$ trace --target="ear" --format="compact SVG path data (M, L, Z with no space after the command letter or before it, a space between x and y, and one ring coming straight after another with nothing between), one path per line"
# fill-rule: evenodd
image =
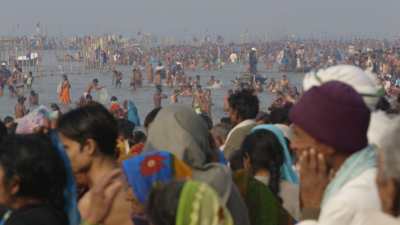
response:
M20 186L20 178L18 177L14 177L10 183L9 186L9 190L11 195L14 196L19 192Z
M249 169L251 168L251 164L249 155L246 153L245 154L243 158L243 166L245 169Z
M89 156L93 156L96 152L97 148L97 142L96 144L95 140L91 139L87 139L84 144L84 145L82 149L83 153L89 155Z

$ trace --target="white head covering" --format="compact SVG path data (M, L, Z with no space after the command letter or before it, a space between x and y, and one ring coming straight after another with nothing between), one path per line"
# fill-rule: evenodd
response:
M384 142L387 142L387 138L388 134L393 133L398 126L400 122L400 116L397 116L391 117L384 112L382 111L378 111L371 114L371 119L368 131L368 140L370 144L375 144L378 148L381 147Z
M305 92L310 89L314 86L319 86L323 83L330 81L340 81L349 85L353 87L358 93L362 95L364 101L371 110L375 110L376 105L379 99L382 95L381 91L383 90L379 84L375 75L371 73L363 71L363 70L357 67L348 65L340 65L336 66L330 67L329 68L306 74L303 81L303 88Z

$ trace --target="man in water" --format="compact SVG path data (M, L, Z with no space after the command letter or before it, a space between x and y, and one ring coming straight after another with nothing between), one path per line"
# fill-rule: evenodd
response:
M258 61L257 56L256 48L252 48L249 54L249 67L250 65L249 71L252 75L256 75L257 73L257 65Z
M157 86L156 89L156 91L153 97L154 107L155 108L160 108L162 104L162 99L165 99L169 96L164 95L162 92L161 86Z
M93 91L98 91L102 89L103 88L105 87L103 86L99 86L99 82L97 78L95 79L93 79L93 80L88 86L85 93L84 92L84 96L91 95L92 95L92 91L95 90Z
M26 108L25 104L26 98L24 96L20 96L19 98L18 96L17 104L15 106L15 118L18 119L24 117L27 113L28 115L28 110Z
M6 84L8 79L11 75L11 72L8 70L6 65L8 65L4 62L1 63L0 72L0 96L3 96L4 87Z

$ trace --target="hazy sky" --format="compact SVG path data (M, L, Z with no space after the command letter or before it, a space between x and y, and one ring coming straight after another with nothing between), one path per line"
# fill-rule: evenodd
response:
M238 39L247 29L250 34L262 36L275 37L286 34L293 34L304 36L327 34L340 36L354 34L386 37L399 34L400 24L400 0L0 0L0 35L19 34L29 34L34 32L35 24L40 21L50 35L68 35L113 32L129 35L134 35L138 30L163 35L175 36L181 38L188 38L194 35L208 33L213 35L218 34L224 35L229 39Z

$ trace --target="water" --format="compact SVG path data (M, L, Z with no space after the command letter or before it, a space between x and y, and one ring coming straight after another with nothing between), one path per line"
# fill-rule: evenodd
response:
M112 84L112 77L111 73L95 73L80 75L68 75L72 87L71 94L73 102L77 102L89 84L94 78L98 78L101 85L105 85L110 96L116 96L121 103L124 100L133 100L137 106L142 120L144 119L146 115L153 107L153 96L155 89L154 87L147 85L147 81L144 81L144 87L132 92L129 86L129 78L131 74L131 67L127 66L120 66L116 68L124 73L123 85L121 89L114 88ZM220 71L187 71L190 76L200 75L203 88L212 74L217 79L221 80L223 84L223 88L212 91L213 106L212 113L215 122L225 115L223 111L223 99L228 89L232 88L231 81L243 71L243 66L237 65L227 65ZM57 92L56 94L57 86L61 79L61 74L57 72L59 66L55 58L54 52L46 52L44 59L44 66L47 71L53 71L52 73L58 75L50 75L50 73L41 77L35 77L33 88L39 95L40 104L48 106L52 103L58 103ZM14 106L16 102L16 98L10 98L6 90L5 95L0 98L0 119L8 115L14 116ZM275 96L266 92L259 94L260 102L260 109L266 111L273 100ZM287 75L291 83L299 87L304 75L296 73L291 73ZM191 105L192 97L179 97L179 102L185 104ZM262 74L277 79L281 78L282 73L274 72L271 72ZM164 86L163 92L170 96L173 90ZM76 68L81 65L75 63L64 67L64 68L72 66ZM170 104L169 98L163 101L163 106ZM25 96L29 95L28 91L25 91Z

